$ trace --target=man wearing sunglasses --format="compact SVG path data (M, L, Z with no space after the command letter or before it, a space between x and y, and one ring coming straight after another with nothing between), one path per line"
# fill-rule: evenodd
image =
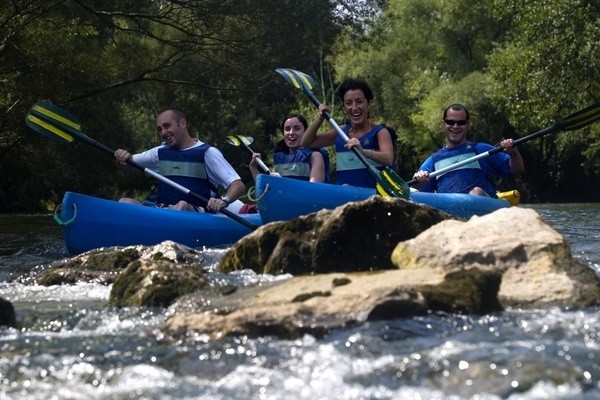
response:
M413 177L421 184L420 190L428 192L451 193L464 193L487 196L496 197L495 177L508 177L524 173L524 162L512 139L503 139L500 144L504 151L484 157L430 179L429 174L435 171L493 149L490 144L471 142L466 139L470 126L469 113L465 106L458 104L452 104L445 109L443 115L443 126L445 134L445 146L427 158Z

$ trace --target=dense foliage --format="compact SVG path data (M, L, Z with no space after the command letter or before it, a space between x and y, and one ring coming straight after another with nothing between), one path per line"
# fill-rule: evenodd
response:
M141 193L148 188L148 178L137 172L123 172L108 157L85 144L58 144L31 132L22 121L28 109L38 99L47 99L77 115L88 135L110 147L139 151L159 142L154 129L154 115L163 108L174 106L184 110L195 134L220 148L248 183L247 154L225 144L226 135L245 134L255 137L253 148L267 154L280 134L278 128L282 115L298 109L310 118L315 114L305 98L283 82L274 69L287 66L312 74L320 82L318 96L335 107L334 87L344 78L351 75L365 76L375 89L379 118L396 127L401 137L400 173L408 180L425 156L442 143L439 111L450 101L464 102L471 108L477 128L472 139L496 142L503 136L520 136L540 129L600 98L600 5L592 0L494 1L394 0L384 1L336 0L189 0L168 1L96 0L14 0L0 4L0 211L29 211L54 208L66 190L115 198L127 192ZM578 131L558 134L523 145L528 173L517 184L531 200L554 201L598 200L599 196L600 154L599 123Z
M502 137L521 137L553 124L563 117L600 100L600 2L589 0L495 0L491 1L441 0L390 0L382 17L357 43L344 31L337 40L332 62L337 77L361 75L367 78L376 89L381 117L398 128L402 143L400 166L402 175L410 177L425 155L442 145L441 114L444 107L454 102L466 104L470 108L475 126L471 139L497 144ZM599 181L600 175L600 124L576 131L555 134L523 145L521 151L524 155L527 171L520 182L507 182L506 185L517 185L529 201L598 201L600 197Z

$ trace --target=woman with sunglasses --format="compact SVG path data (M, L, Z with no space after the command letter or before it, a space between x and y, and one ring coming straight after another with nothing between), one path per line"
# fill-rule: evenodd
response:
M471 124L469 120L469 113L465 106L458 104L452 104L444 110L442 123L445 134L445 146L427 158L413 177L417 181L422 184L420 190L428 192L451 193L464 193L487 196L496 197L496 189L494 177L510 177L524 172L524 162L512 139L503 139L500 144L504 151L490 155L436 177L430 180L428 175L434 171L493 149L490 144L471 142L466 139Z

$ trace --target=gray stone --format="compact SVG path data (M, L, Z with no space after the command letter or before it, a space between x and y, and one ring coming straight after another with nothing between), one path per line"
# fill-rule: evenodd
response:
M163 307L168 306L178 298L188 293L198 290L206 285L207 281L202 270L198 268L174 262L167 258L147 260L137 260L129 264L125 270L116 279L110 292L109 304L119 307L132 306Z
M453 217L437 210L401 199L374 196L366 201L349 203L334 210L326 210L284 222L269 223L238 241L220 261L217 269L222 272L228 272L244 269L251 269L258 273L276 274L287 273L295 275L318 273L364 271L395 268L390 259L391 253L398 242L412 238L439 222Z
M429 269L446 272L474 268L495 270L503 274L498 296L503 307L535 308L544 306L583 307L600 304L600 291L599 280L591 268L573 257L566 239L544 222L535 210L512 206L481 217L473 217L468 222L454 221L445 221L434 226L413 239L398 244L392 254L392 261L399 269Z

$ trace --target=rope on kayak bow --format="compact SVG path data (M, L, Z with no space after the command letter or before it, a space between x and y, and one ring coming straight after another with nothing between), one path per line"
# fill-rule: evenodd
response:
M77 209L75 204L73 204L73 210L74 210L72 218L66 221L63 221L60 216L62 207L62 204L60 204L55 208L54 213L54 219L59 226L61 226L65 227L71 224L75 219L77 215Z
M256 187L254 186L250 187L247 194L248 199L249 199L254 202L257 202L262 199L263 196L268 192L270 188L270 184L266 184L263 192L260 196L256 197L255 198L256 191Z

